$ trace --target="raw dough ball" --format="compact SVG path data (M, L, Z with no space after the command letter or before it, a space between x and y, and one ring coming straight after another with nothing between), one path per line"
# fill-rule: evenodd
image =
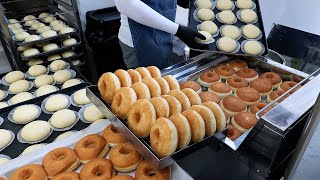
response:
M69 27L65 27L60 30L60 34L65 34L69 33L74 32L74 29Z
M199 28L201 31L205 31L211 34L212 35L217 33L218 29L218 28L214 22L210 21L205 21L201 23Z
M10 105L6 102L0 102L0 109L4 108L9 106Z
M24 73L20 71L11 71L13 72L9 72L5 77L5 81L9 84L10 84L19 80L23 80L25 77Z
M9 24L8 27L11 29L20 28L23 26L21 24L17 23L13 24Z
M38 76L35 80L34 83L36 87L41 87L45 85L51 85L54 81L53 77L50 75L42 75Z
M26 50L32 48L32 45L26 45L24 46L20 46L16 49L19 49L17 50L21 52Z
M56 17L50 16L45 18L44 19L45 24L46 23L50 23L55 20L56 20Z
M60 70L56 72L55 72L53 76L54 80L59 83L63 83L72 78L72 73L70 71L66 70Z
M32 25L31 28L32 30L36 30L41 27L46 26L42 23L36 23Z
M227 11L222 11L218 14L220 21L226 24L234 24L236 20L236 17L232 11L226 10Z
M28 57L36 55L40 53L38 49L34 48L29 48L31 49L26 50L23 52L23 56Z
M80 65L81 61L77 59L75 60L73 60L71 61L74 66L76 66Z
M36 17L32 15L28 15L23 18L24 21L28 21L31 20L36 19Z
M57 32L52 30L48 30L44 32L40 35L44 38L48 38L52 37L57 36Z
M230 0L218 0L217 3L217 9L222 10L230 10L234 7L234 3Z
M59 48L59 46L58 45L54 43L52 43L45 45L43 48L43 49L46 53L47 52L55 50Z
M252 23L256 21L257 20L257 16L256 12L252 11L254 10L249 9L245 9L240 12L240 16L243 21L247 23Z
M51 22L50 25L52 27L53 27L59 24L65 24L60 20L55 20Z
M42 64L44 61L42 59L34 58L35 59L30 59L32 60L28 61L27 65L28 63L28 66L32 66Z
M36 90L35 95L37 97L41 96L54 92L58 90L57 87L50 85L47 85L43 86Z
M77 40L73 38L68 39L64 40L62 44L65 46L70 46L76 44L77 44Z
M1 101L5 98L6 94L3 90L0 90L0 101Z
M53 71L57 71L62 70L66 68L68 64L64 61L62 60L57 60L53 61L50 65L50 69Z
M83 115L85 119L86 120L90 122L93 122L97 120L105 118L105 117L99 109L94 105L89 105L91 106L86 107L83 113Z
M16 40L19 41L24 41L29 35L30 37L30 34L26 32L20 32L22 33L17 33L15 36Z
M227 37L223 37L219 39L217 44L220 50L226 52L230 53L236 50L237 46L237 44L235 40L231 38Z
M40 40L40 37L37 35L31 35L27 37L24 41L26 42L30 42Z
M10 99L10 102L12 105L17 104L21 102L23 102L29 100L33 98L33 95L31 93L27 92L23 92L19 93L14 96Z
M207 39L203 40L199 38L195 38L200 42L208 42L212 40L212 36L209 32L203 31L199 31L199 33L200 33L206 37L206 38Z
M83 89L76 91L73 97L74 97L74 102L78 104L78 105L82 105L89 104L91 102L86 95L86 89Z
M78 84L79 84L83 83L78 79L71 79L67 81L62 85L62 89L68 88L72 86L74 86Z
M33 105L29 105L31 104L27 105L23 105L16 108L13 113L12 117L15 122L22 123L26 123L32 121L36 119L40 112L38 108Z
M259 55L262 51L263 48L262 47L260 43L259 42L252 40L250 40L246 42L243 47L245 52L246 53L252 55Z
M0 159L0 165L5 163L9 161L10 160L4 157L3 157L1 158Z
M33 26L31 25L35 24L40 22L36 20L29 20L31 21L26 21L25 24L25 26Z
M62 31L60 30L66 26L63 24L58 24L52 27L52 29L56 31Z
M36 145L32 145L26 148L20 155L21 156L28 154L41 148L45 146L47 144L34 144Z
M9 23L12 24L20 22L19 21L15 19L9 19Z
M48 56L47 60L50 61L56 60L61 58L62 57L58 54L55 54Z
M254 39L259 37L261 33L260 29L257 26L250 24L246 25L242 28L243 35L248 38L250 39Z
M12 138L12 135L10 131L4 129L0 129L0 149L1 149L8 145Z
M90 125L90 126L102 123L103 122L108 120L104 119L99 119L95 121Z
M9 86L9 91L14 94L16 94L27 91L30 87L30 82L26 80L20 80L18 81L17 81L13 83Z
M241 34L241 33L240 29L236 26L232 25L227 25L223 27L221 31L222 36L231 38L236 40L240 38Z
M251 0L237 0L236 4L239 9L248 9L252 8L253 5L253 1Z
M55 95L54 95L48 98L45 104L45 109L50 112L54 112L67 108L67 107L69 103L69 101L67 97L63 95L59 94Z
M196 1L196 5L200 10L200 8L211 9L213 5L211 1L209 0L198 0Z
M45 74L47 72L47 68L45 66L41 65L33 65L35 66L31 66L28 70L28 72L31 76L35 77Z
M51 14L47 13L42 13L37 17L40 18L45 18L49 16L51 16Z
M70 51L65 51L61 54L63 58L68 58L74 56L75 54L73 51L69 50Z
M43 27L39 27L37 30L37 33L41 34L45 32L46 31L51 30L51 27L47 26L41 26Z
M67 132L60 134L55 140L55 141L59 141L67 138L75 133L76 132L71 131L67 131Z
M40 120L35 121L31 122L23 127L21 131L21 138L27 141L33 142L41 140L48 136L51 130L50 124L48 122Z
M56 112L52 115L50 121L53 127L58 128L60 129L65 128L73 124L76 120L76 116L74 112L74 111L68 109L64 109Z
M203 9L199 9L197 13L198 18L203 21L209 21L213 19L214 19L215 15L213 11L210 9L205 9L201 8Z
M21 28L15 28L10 30L15 34L22 33L20 32L25 32L25 30Z

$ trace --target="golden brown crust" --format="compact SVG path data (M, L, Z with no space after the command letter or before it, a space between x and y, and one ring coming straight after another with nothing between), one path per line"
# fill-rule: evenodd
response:
M163 78L168 82L170 89L170 90L174 90L175 89L180 90L180 87L178 81L176 80L177 79L172 76L172 75L168 75Z
M237 129L233 126L231 125L227 125L228 130L227 135L227 137L233 141L234 141L242 135L242 133Z
M121 87L130 87L132 85L132 81L130 75L127 71L120 69L117 70L113 73L119 78L121 85Z
M204 138L205 134L205 126L204 121L200 114L195 111L196 110L189 109L181 113L183 114L181 115L185 116L188 121L191 131L191 141L192 143L196 143L200 141Z
M225 115L227 124L230 123L230 117L227 112L223 110L224 114Z
M279 88L284 91L287 91L293 87L297 84L299 83L292 81L286 81L282 83ZM295 92L303 86L300 85L292 91L290 92L291 94Z
M202 105L210 109L214 115L215 116L216 124L216 129L218 133L226 128L227 120L227 115L226 117L225 113L221 107L217 103L213 102L204 102Z
M226 84L227 84L231 87L236 89L244 87L247 87L248 86L248 82L242 77L236 76L232 76L234 77L231 77L226 80Z
M198 113L199 113L203 120L205 124L205 134L206 136L210 136L214 134L216 131L216 121L215 116L211 110L207 107L202 105L192 105L190 109L194 110Z
M131 86L131 87L135 92L137 96L137 99L148 99L148 101L151 97L151 95L149 89L147 85L141 82L136 82L136 83Z
M111 107L113 113L120 118L121 118L125 119L130 110L132 106L137 100L137 96L135 92L132 88L127 87L123 87L119 90L118 90L114 97L112 102Z
M271 101L273 101L280 96L286 92L282 90L275 90L271 92L268 97ZM289 95L287 95L285 96L278 101L279 103L286 99Z
M159 84L155 79L148 77L144 78L143 78L142 82L148 86L151 96L152 97L157 97L161 96L161 88Z
M287 71L277 67L273 67L272 71L279 74L287 75L291 75L291 73Z
M86 136L81 139L76 143L75 147L75 151L77 154L81 162L82 161L87 161L98 157L102 151L103 151L107 144L107 141L101 136L97 134L92 134L87 136Z
M192 106L193 105L199 105L201 104L201 100L200 96L192 89L190 88L186 88L181 91L188 97L188 98Z
M34 164L29 164L31 165L26 165L17 169L13 172L9 178L9 180L25 180L25 177L29 177L28 180L45 180L47 179L47 175L42 165Z
M225 93L230 93L228 92L232 91L231 87L228 85L224 83L220 82L215 82L217 83L213 83L210 87L210 90L214 91L212 92Z
M235 122L240 126L243 128L248 129L249 129L254 126L257 122L257 120L254 114L247 112L241 112L237 114L233 117Z
M259 102L255 104L250 107L249 111L254 114L255 114L259 111L266 106L267 106L267 103L261 102ZM272 109L274 107L270 107L266 109L266 110L259 114L259 116L262 116Z
M121 170L121 169L125 169L131 167L135 165L140 162L142 158L141 156L130 143L121 143L123 144L119 144L110 150L109 158L111 161L113 165L116 170L122 172L126 172L125 170ZM132 170L134 169L130 169L130 171Z
M136 83L137 82L141 82L142 80L142 78L139 72L135 70L131 69L127 70L127 71L129 74L131 78L132 82L132 84Z
M127 142L125 138L118 130L114 125L111 124L107 126L104 130L102 134L103 138L108 142L110 146L115 145L122 143L123 143Z
M121 84L119 79L113 73L107 72L109 73L105 73L99 78L98 85L98 89L101 95L104 100L105 101L110 104L111 103L116 92L121 88Z
M171 179L171 175L170 166L167 167L163 169L156 171L149 165L147 161L146 162L145 160L141 162L138 167L135 174L135 178L138 180L169 180Z
M259 92L256 90L252 88L248 87L245 87L237 89L236 93L235 93L238 98L246 102L251 102L249 103L260 101L261 97Z
M190 108L191 106L190 100L188 98L184 93L179 90L175 89L176 90L172 90L167 94L170 95L176 98L181 104L182 108L182 112Z
M157 77L161 77L161 73L158 67L154 66L148 66L147 69L150 73L153 78Z
M139 67L135 69L138 73L139 71L139 73L141 76L143 80L145 77L150 77L151 78L152 77L149 71L144 67Z
M136 179L131 176L127 175L118 175L116 176L115 176L109 180L134 180Z
M207 92L201 92L199 95L202 101L202 103L210 101L215 102L218 104L220 103L220 97L217 95L211 92L205 91Z
M207 83L212 83L220 81L220 76L215 72L210 71L206 71L206 72L201 75L200 75L199 79Z
M93 159L89 162L85 164L82 168L80 172L80 176L81 180L104 180L112 178L114 175L114 170L112 164L112 163L109 159L101 158L97 158Z
M282 80L280 76L276 73L272 72L268 72L264 73L260 75L260 78L265 79L269 79L271 81L272 85L276 85L282 82Z
M232 96L227 96L229 97L225 97L221 102L226 109L233 112L241 112L245 110L246 110L247 106L243 101L236 97Z
M178 142L177 149L182 149L186 147L187 147L191 140L191 132L189 124L187 119L181 114L176 114L174 115L169 117L169 120L174 124L177 129L178 135Z
M297 82L301 82L304 78L300 76L293 74L291 80Z
M235 75L235 72L233 68L225 64L221 64L213 68L214 72L215 72L219 75L221 76L230 77Z
M161 90L161 95L165 95L170 91L170 87L166 80L164 78L160 77L155 77L154 79L157 81L160 86Z
M54 180L80 180L79 174L75 172L65 172L63 173L62 173L58 175L51 179Z
M246 62L239 59L233 59L229 61L228 62L227 64L232 67L235 71L237 71L244 68L248 67L248 64Z
M250 87L255 89L260 93L267 93L271 91L273 89L272 84L270 81L271 80L259 78L254 80L250 83Z
M182 111L182 106L180 102L174 97L169 95L163 95L162 98L164 98L167 102L169 106L170 112L169 116L175 115L176 114L180 114Z
M254 69L248 68L244 68L236 72L237 76L245 78L253 78L257 76L258 75L256 71Z
M187 82L183 82L179 83L180 87L181 90L186 88L190 88L197 92L200 90L201 90L201 86L195 81L185 81Z
M158 118L163 117L168 118L170 113L169 105L165 99L160 97L153 97L155 98L151 98L150 101L154 107L156 111L156 118Z

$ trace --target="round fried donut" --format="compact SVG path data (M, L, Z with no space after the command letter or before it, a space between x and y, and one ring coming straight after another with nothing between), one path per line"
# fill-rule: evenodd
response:
M203 119L200 114L195 111L196 110L189 109L181 113L183 114L181 115L185 116L188 121L191 131L191 141L192 143L196 143L200 141L204 138L205 134L205 124Z
M132 106L137 100L137 96L135 92L132 88L126 87L122 87L121 89L117 91L114 97L112 102L111 107L113 113L120 118L126 119L129 112Z
M170 89L170 90L174 90L175 89L180 90L180 87L178 81L176 80L177 79L172 76L172 75L168 75L163 78L168 82Z
M231 87L233 92L234 92L239 88L246 87L248 86L248 82L243 78L238 76L235 76L231 77L226 80L226 84L230 86Z
M248 65L245 61L238 59L233 59L229 61L228 60L227 65L228 65L232 67L236 72L240 70L240 69L247 68L248 66Z
M118 175L116 176L115 176L109 180L134 180L136 179L131 176L127 175Z
M142 80L142 78L139 72L135 70L131 69L127 70L127 71L129 74L131 78L132 82L132 84L136 83L137 82L141 82Z
M116 70L114 73L119 79L122 87L130 87L132 85L132 81L130 75L127 71L120 69Z
M135 178L138 180L170 180L171 178L171 171L170 166L167 167L163 169L157 171L153 169L151 165L149 165L147 161L145 161L145 160L141 162L137 168L137 169L135 173Z
M165 99L160 97L153 97L155 98L151 98L150 101L155 109L156 113L156 117L157 119L161 117L168 118L170 113L170 110L169 105Z
M202 102L200 97L193 89L189 88L184 88L186 89L181 90L188 98L192 106L193 105L200 105Z
M220 76L216 73L211 71L208 71L199 76L200 77L196 80L203 86L206 87L210 87L213 83L217 82L221 82L221 80Z
M224 64L221 64L213 68L213 72L215 72L222 78L220 79L226 80L226 79L235 75L235 72L232 67L229 66Z
M153 97L157 97L161 96L161 88L159 84L155 79L148 77L144 78L143 77L142 83L146 84L148 87L152 98Z
M292 81L286 81L282 83L278 88L280 90L287 91L293 87L297 84L299 83ZM295 92L303 86L300 85L289 93L291 93L291 94Z
M128 120L127 118L129 129L138 137L143 138L149 136L150 130L152 125L156 119L156 113L155 109L150 101L143 99L139 99L134 105L130 111L128 115Z
M83 166L80 172L80 179L83 180L104 180L112 178L114 175L115 177L115 172L113 168L112 162L108 159L102 158L95 158L87 163Z
M272 70L274 72L280 75L283 80L290 80L292 76L292 72L291 74L290 72L283 69L277 67L273 67Z
M220 104L221 104L221 108L228 113L228 115L232 117L233 116L238 113L247 111L247 106L243 101L236 97L232 96L227 96L222 100Z
M258 78L258 74L254 69L248 68L244 68L236 72L237 76L242 77L249 83Z
M135 83L130 87L135 91L135 92L137 96L137 99L145 99L149 100L151 97L151 95L149 89L147 85L141 82L137 82Z
M177 130L178 136L178 142L177 149L182 149L187 147L191 140L191 130L187 119L181 114L177 114L170 116L169 119L175 126Z
M175 126L169 119L165 118L158 118L154 123L151 129L150 134L150 143L152 148L155 152L160 158L168 156L175 152L178 142L178 135L177 130Z
M210 101L215 102L219 104L220 102L220 97L216 94L211 92L205 91L206 92L201 92L199 95L201 99L202 103Z
M260 101L261 99L260 93L256 90L250 87L244 87L237 89L237 90L234 95L243 101L248 105L246 106L250 106Z
M161 95L166 95L170 90L169 84L167 82L164 78L160 77L155 77L154 79L157 81L160 86L161 90Z
M169 106L170 111L169 116L170 116L181 113L182 111L182 106L180 102L174 97L169 95L165 95L161 96L161 97L166 100Z
M152 78L150 77L152 77L150 73L147 69L148 68L143 67L139 67L135 69L138 73L139 71L140 76L141 74L142 79L148 77Z
M114 147L118 144L127 142L125 138L118 130L114 125L111 124L107 126L104 130L102 134L103 137L107 142L109 146Z
M185 82L179 83L180 87L181 90L186 88L190 88L197 92L198 94L202 92L201 86L195 81L187 81Z
M257 120L254 114L247 112L241 112L232 117L231 121L232 125L242 133L244 133L254 126L257 122Z
M161 73L158 67L154 66L148 66L147 69L150 73L153 78L157 77L161 77Z
M216 131L219 132L225 129L226 127L226 123L227 121L226 116L223 110L222 109L217 103L213 102L204 102L202 105L210 109L214 115L215 116L216 124Z
M280 76L276 73L272 72L267 72L262 74L261 73L260 78L267 79L269 79L271 82L273 86L273 89L275 89L279 87L282 82L282 80Z
M234 141L242 135L242 133L232 125L227 125L228 130L227 135L227 136L230 140Z
M233 95L232 94L232 88L228 85L224 83L220 82L215 82L217 83L213 83L209 88L208 91L211 92L215 93L216 94L222 99L227 96Z
M261 102L257 102L259 103L254 104L250 107L249 112L253 113L254 114L255 114L259 111L266 106L267 106L267 103ZM259 114L260 117L261 115L261 117L273 108L271 107L268 108Z
M286 92L282 90L276 90L272 91L267 97L267 100L265 100L269 103L270 103L276 99L280 96ZM288 97L290 95L287 95L285 96L279 100L279 101L275 103L276 105L280 103Z
M272 92L273 88L271 81L267 79L257 78L259 79L256 79L251 82L249 87L256 89L260 94L262 97L266 97L267 96Z
M26 165L19 168L14 171L9 178L9 180L45 180L49 179L47 177L47 175L42 165L34 164L28 164L30 165Z
M123 144L119 144L110 150L109 158L111 161L115 170L119 172L129 172L135 170L140 162L141 162L142 158L141 156L130 143L121 143Z
M291 78L291 81L300 82L304 79L303 77L293 74Z
M210 136L214 134L216 131L216 121L215 116L211 110L207 107L202 105L194 105L189 109L192 109L199 113L203 120L205 124L205 134L206 136Z
M76 153L73 149L66 147L61 147L63 148L58 148L51 151L42 159L42 164L49 178L51 178L61 173L65 172L69 172L75 170L80 164L80 162L78 157Z
M170 95L176 98L181 104L182 108L182 112L190 108L191 106L190 100L188 98L184 93L179 90L175 89L176 90L172 90L167 94Z
M113 98L117 91L121 88L121 84L120 81L117 76L112 73L108 72L109 73L104 73L99 79L98 84L98 88L101 95L104 100L105 101L110 104L112 102Z
M58 175L51 179L54 180L80 180L79 174L75 172L65 172L63 173L62 173Z

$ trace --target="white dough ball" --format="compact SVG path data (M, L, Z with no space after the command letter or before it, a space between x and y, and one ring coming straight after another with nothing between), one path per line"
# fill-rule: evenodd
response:
M51 27L47 26L41 26L43 27L39 27L37 30L37 33L41 34L45 32L46 31L51 30Z
M30 42L40 40L40 37L37 35L31 35L27 37L24 41L26 42Z
M217 9L222 10L230 10L234 7L234 3L230 0L217 0Z
M65 34L69 33L74 32L74 29L69 27L65 27L60 30L60 34Z
M34 144L36 145L32 145L26 148L20 155L21 156L28 154L41 148L45 146L47 144Z
M200 42L208 42L212 40L212 36L209 32L203 31L199 31L199 33L200 33L206 37L206 38L207 39L203 40L199 38L195 38Z
M52 30L48 30L44 32L40 35L44 38L48 38L52 37L57 36L57 32Z
M218 16L219 16L220 21L226 24L231 24L235 23L236 19L236 17L232 11L227 10L225 11L221 11Z
M45 66L41 65L33 65L35 66L31 66L28 70L28 72L31 76L35 77L45 74L47 72L47 68Z
M27 140L25 141L33 142L41 140L48 136L51 131L51 128L49 123L45 121L39 120L31 122L30 123L24 126L21 130L21 135L22 139Z
M259 37L261 33L261 31L257 26L250 24L243 26L242 31L244 36L250 39L254 39Z
M19 71L11 71L13 72L9 72L5 77L6 78L4 78L7 83L10 84L19 80L23 80L25 78L25 74L23 72Z
M55 20L56 20L56 17L50 16L43 19L45 20L42 20L46 23L50 23Z
M67 138L75 133L76 132L70 131L66 131L68 132L65 132L59 135L55 140L55 141L59 141Z
M85 119L86 120L90 122L93 122L97 120L105 118L105 117L99 109L94 105L89 105L91 106L86 107L83 113L83 115Z
M29 105L31 104L27 105L23 105L16 108L13 113L12 117L15 122L22 123L26 123L32 121L36 119L40 112L38 108L33 105Z
M18 23L19 21L15 19L10 19L8 20L10 24Z
M64 109L56 112L52 115L50 121L53 127L58 128L60 129L65 128L73 124L76 120L76 113L75 115L74 111L68 109Z
M226 52L230 53L236 50L237 46L237 44L235 40L231 38L227 37L223 37L219 39L217 44L220 50Z
M10 103L14 105L15 104L16 104L29 100L33 98L33 95L31 93L27 92L22 92L20 93L19 93L14 96L10 99Z
M42 23L36 23L32 25L31 28L32 30L36 30L41 27L46 26Z
M23 52L23 56L28 57L30 57L38 54L41 52L37 49L35 48L32 48L28 49Z
M83 83L78 79L71 79L67 81L62 85L62 89L65 89L70 87L73 86Z
M77 40L73 38L68 39L64 40L62 44L65 46L69 46L77 44Z
M227 37L237 40L239 37L240 39L241 33L240 29L236 26L232 25L227 25L223 27L221 31L221 35L224 37Z
M52 43L45 45L43 48L44 52L47 52L55 50L59 48L59 46L58 45L54 43Z
M37 17L40 18L45 18L49 16L51 16L51 14L47 13L42 13Z
M252 40L250 40L245 43L243 48L244 48L245 53L252 55L259 55L262 51L263 49L260 43L259 42Z
M240 12L240 16L243 21L247 23L252 23L256 21L257 20L257 16L256 12L252 11L254 10L249 9L245 9Z
M53 27L59 24L65 24L60 20L55 20L51 22L50 25L52 27Z
M205 31L211 34L212 35L217 33L218 29L217 25L213 22L211 21L205 21L201 23L199 28L201 31Z
M65 51L61 54L63 58L68 58L74 56L75 54L73 51L69 50L70 51Z
M81 61L77 59L71 61L74 66L77 66L81 64Z
M198 18L203 21L209 21L213 19L214 19L215 15L213 11L210 9L205 9L201 8L203 9L199 9L197 13Z
M196 5L200 10L200 8L211 9L213 5L211 1L209 0L198 0L196 1Z
M35 91L35 96L38 97L48 94L49 94L58 90L58 88L54 86L50 85L45 85L41 87Z
M39 23L39 21L35 20L30 20L25 22L25 26L32 26L34 24Z
M25 32L25 30L21 28L15 28L10 30L15 34L22 33L20 32Z
M36 17L32 15L28 15L23 18L24 21L28 21L31 20L36 19Z
M53 25L52 29L59 32L60 31L62 31L60 30L66 26L63 24L58 24L54 26Z
M29 49L32 48L32 45L23 45L21 46L20 46L16 49L19 49L17 50L21 52Z
M50 65L50 69L55 72L56 71L62 70L66 68L68 64L64 61L62 60L57 60L53 61Z
M5 129L0 129L0 149L1 149L6 146L8 145L12 138L12 136L11 132Z
M17 93L25 92L29 89L30 85L30 82L26 80L19 80L13 83L9 86L9 91L14 94L19 94Z
M48 75L44 74L46 75L41 75L37 77L34 81L35 86L37 87L41 87L47 85L51 85L54 81L53 77L50 75Z
M54 80L58 82L59 83L63 83L72 78L72 73L70 71L66 70L60 70L56 72L55 72L53 76Z
M24 41L29 35L30 37L30 34L26 32L20 32L22 33L17 33L15 36L16 40L19 41Z
M10 30L17 28L22 28L22 25L18 23L14 23L16 24L10 24L8 25L9 29L12 29Z
M0 101L2 101L6 96L6 95L5 91L1 90L0 91Z
M68 98L66 96L59 94L55 95L54 95L48 98L45 104L45 109L50 112L54 112L64 109L68 106L69 102Z
M236 4L237 2L237 7L241 9L249 9L253 7L253 1L251 0L237 0Z
M30 59L32 60L28 61L27 65L30 66L38 65L43 63L44 61L43 60L38 58L33 58L35 59Z
M89 104L91 102L89 98L86 95L86 89L82 89L77 91L76 91L73 97L74 98L74 102L78 104L78 105L82 105Z
M50 61L57 60L61 58L62 57L58 54L55 54L48 56L47 60Z

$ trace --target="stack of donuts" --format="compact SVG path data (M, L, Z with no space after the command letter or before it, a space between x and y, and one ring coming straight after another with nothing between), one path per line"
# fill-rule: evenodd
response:
M113 125L108 125L101 135L97 134L92 134L84 137L74 145L74 149L67 147L63 147L52 150L42 159L42 164L30 164L19 168L14 171L9 178L9 180L16 180L33 179L44 180L48 179L57 180L92 180L97 179L110 180L142 180L151 178L152 179L169 180L171 177L171 172L169 167L156 171L148 164L134 148ZM123 174L135 171L135 178Z

